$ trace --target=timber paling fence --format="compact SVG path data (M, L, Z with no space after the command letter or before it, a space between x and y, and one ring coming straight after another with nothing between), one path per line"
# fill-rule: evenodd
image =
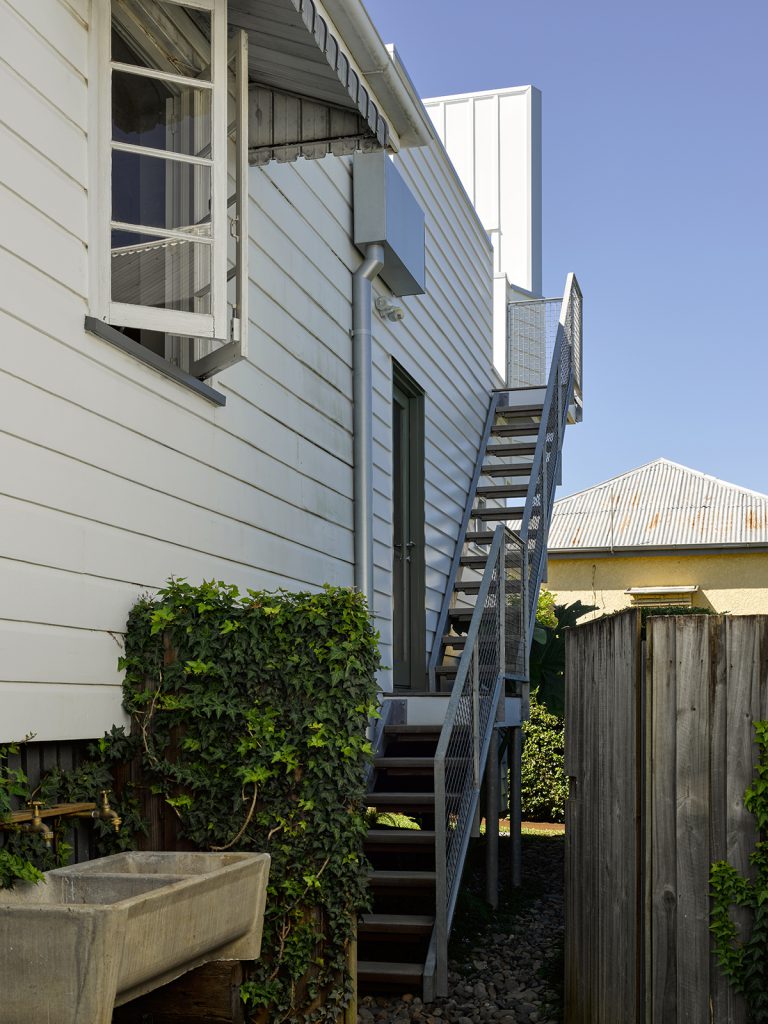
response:
M647 640L641 640L640 612L633 610L570 630L567 635L566 771L572 780L566 815L566 1024L747 1024L744 1003L733 992L714 959L709 928L709 869L714 860L727 860L743 874L750 874L749 857L756 839L754 818L743 806L743 793L753 778L757 755L752 722L768 718L768 616L663 616L647 619Z

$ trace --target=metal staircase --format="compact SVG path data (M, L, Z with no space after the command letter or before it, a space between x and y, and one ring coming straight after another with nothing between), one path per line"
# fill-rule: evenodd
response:
M447 947L453 915L486 765L495 766L488 779L498 787L497 725L518 725L527 716L528 662L539 590L546 566L546 546L566 424L581 420L581 360L582 296L574 274L570 274L562 300L536 300L509 304L507 387L491 393L485 425L428 665L430 693L443 695L441 720L430 725L386 722L382 728L368 799L371 808L409 815L420 825L416 830L373 826L364 847L372 868L373 913L364 917L359 926L358 979L361 987L378 990L422 990L425 1001L447 993ZM516 697L519 715L515 723L506 721L505 697Z

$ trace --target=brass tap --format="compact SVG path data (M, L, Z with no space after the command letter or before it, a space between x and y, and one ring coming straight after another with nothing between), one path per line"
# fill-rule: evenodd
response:
M21 827L24 832L38 835L44 840L46 844L50 845L54 838L54 834L48 827L43 820L40 812L42 805L42 801L33 801L28 804L32 809L33 813L32 821L28 823L24 823Z
M121 819L115 811L110 807L107 790L100 793L101 799L98 808L91 813L93 817L111 824L115 832L119 832L122 823Z

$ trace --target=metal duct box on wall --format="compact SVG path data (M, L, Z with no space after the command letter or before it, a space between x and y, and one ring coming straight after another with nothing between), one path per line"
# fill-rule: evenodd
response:
M384 245L385 264L380 276L396 296L423 294L425 290L425 231L423 211L392 161L384 151L354 153L353 168L354 222L354 242L362 250L369 244L375 243Z

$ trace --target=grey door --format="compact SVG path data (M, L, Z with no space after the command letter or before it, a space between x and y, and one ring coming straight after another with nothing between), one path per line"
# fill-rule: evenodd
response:
M426 690L425 659L424 529L424 395L413 380L395 365L393 374L392 441L393 553L393 672L395 689Z

